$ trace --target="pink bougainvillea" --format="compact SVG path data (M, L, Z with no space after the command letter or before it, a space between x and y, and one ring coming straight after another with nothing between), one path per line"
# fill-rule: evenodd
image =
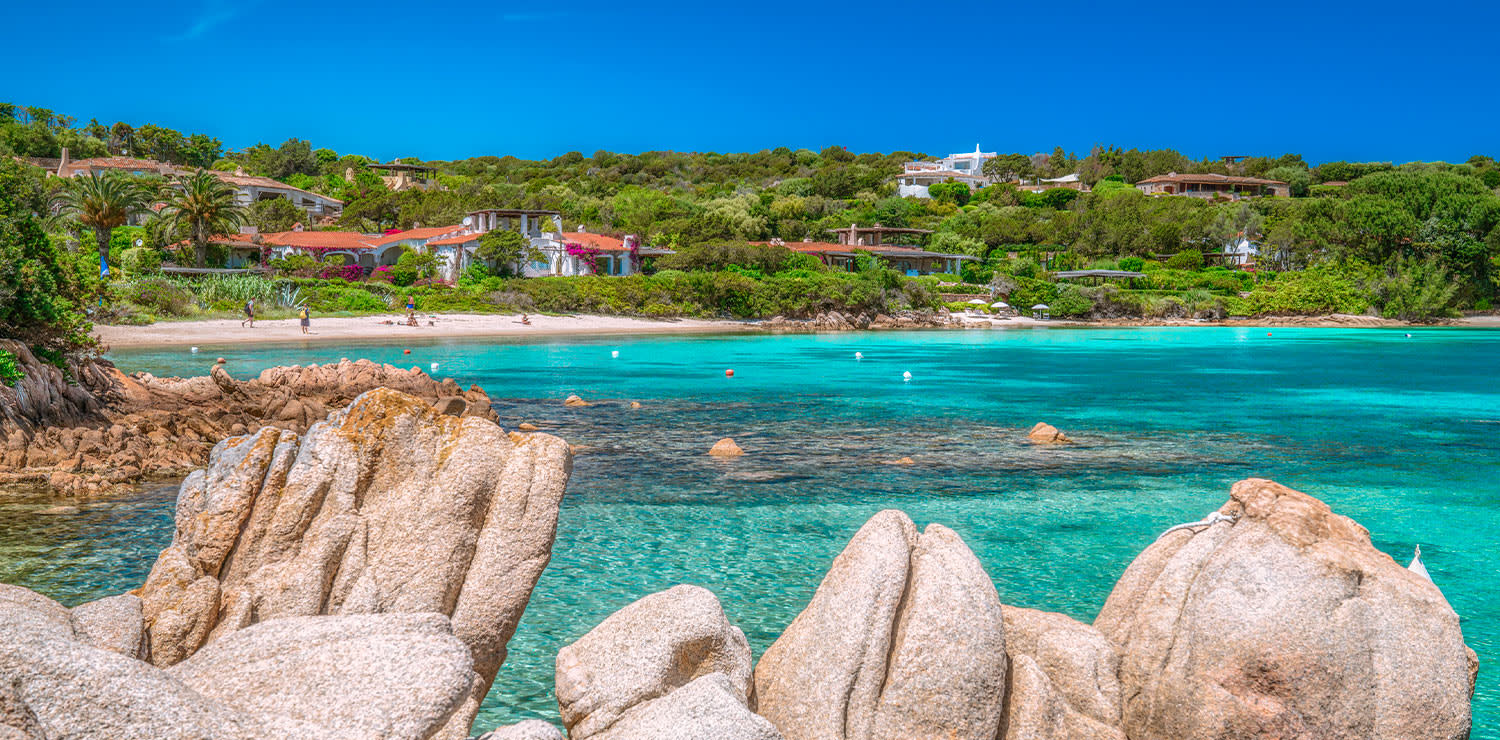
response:
M604 251L599 249L591 247L587 247L577 243L567 242L565 246L566 253L576 257L586 265L592 274L598 274L598 269L597 258Z
M344 265L337 267L326 267L321 270L320 275L321 279L329 279L336 278L348 281L357 281L364 277L364 269L357 265Z

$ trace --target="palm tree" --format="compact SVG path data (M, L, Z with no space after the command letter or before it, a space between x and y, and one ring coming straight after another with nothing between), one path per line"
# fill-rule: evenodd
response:
M235 233L246 220L248 211L236 201L237 190L212 173L201 169L177 182L159 214L166 221L173 232L186 228L189 238L194 245L196 266L203 267L206 261L208 240L212 235Z
M116 227L125 225L131 215L145 211L151 199L150 190L131 177L115 170L108 170L102 176L92 171L87 176L70 178L55 200L60 214L73 219L82 226L95 232L101 265L107 265L111 231Z

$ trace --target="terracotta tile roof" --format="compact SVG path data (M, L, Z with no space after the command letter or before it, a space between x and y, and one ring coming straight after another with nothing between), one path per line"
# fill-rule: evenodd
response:
M255 240L258 234L246 234L236 233L234 234L219 234L213 235L208 238L208 242L212 243L223 244L253 246L261 246ZM188 245L192 243L190 239L184 239L169 246L179 247Z
M376 247L405 240L430 240L436 237L443 237L466 229L461 225L452 225L437 227L423 227L387 234L377 238L372 242Z
M142 170L158 170L163 167L175 172L179 167L165 163L152 160L120 156L90 158L70 161L67 169L119 169Z
M373 241L378 238L358 232L330 231L288 231L262 234L262 244L269 246L279 246L324 249L350 249L354 250L375 248Z
M445 246L463 244L477 242L481 234L476 232L470 232L428 240L427 246Z
M624 252L628 251L622 239L607 236L599 234L575 232L563 232L561 235L564 242L571 242L603 251L618 252Z
M1276 185L1286 185L1285 182L1267 179L1237 176L1232 176L1210 173L1182 174L1174 172L1141 180L1136 184L1147 183L1179 183L1212 184Z

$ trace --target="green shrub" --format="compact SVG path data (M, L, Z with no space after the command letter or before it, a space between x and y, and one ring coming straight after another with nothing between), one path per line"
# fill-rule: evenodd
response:
M135 275L153 274L159 272L162 261L161 253L150 247L131 247L124 250L121 255L120 264L128 274Z
M1344 271L1329 265L1322 265L1299 272L1280 273L1276 279L1256 285L1245 300L1244 308L1247 315L1299 315L1337 313L1362 313L1370 303L1369 295Z
M1117 267L1121 270L1135 272L1141 272L1145 262L1143 258L1136 256L1127 256L1119 259Z
M19 367L18 358L12 353L5 350L0 350L0 383L6 386L14 386L25 376Z
M464 269L458 280L458 285L464 287L483 286L488 279L493 277L488 267L481 263L475 263Z
M1180 251L1167 260L1165 265L1168 269L1187 270L1197 270L1202 269L1204 262L1202 253L1195 249L1185 249Z

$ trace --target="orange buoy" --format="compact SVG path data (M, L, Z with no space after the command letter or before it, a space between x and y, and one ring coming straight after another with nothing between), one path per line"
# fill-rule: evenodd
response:
M733 377L734 375L734 370L732 369L726 369L725 374L726 377Z
M404 354L411 354L411 350L409 349L405 349L404 352Z

